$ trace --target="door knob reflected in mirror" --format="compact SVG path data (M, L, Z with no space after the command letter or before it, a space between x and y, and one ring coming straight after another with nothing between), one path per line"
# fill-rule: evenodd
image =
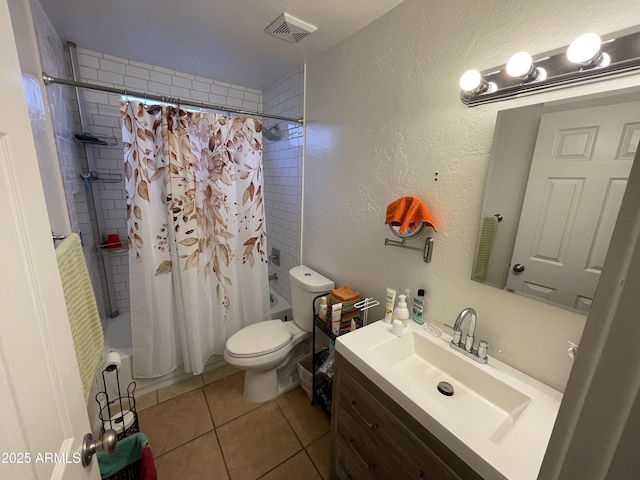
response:
M524 271L525 269L524 265L518 263L513 266L513 271L516 273L520 273Z

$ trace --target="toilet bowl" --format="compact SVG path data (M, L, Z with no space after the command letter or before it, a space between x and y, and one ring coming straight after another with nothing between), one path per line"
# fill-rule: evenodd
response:
M272 399L298 385L297 360L311 351L311 332L313 328L313 313L312 301L318 296L334 288L334 282L305 266L295 266L289 272L291 286L293 317L293 321L271 320L259 321L238 331L227 340L225 348L224 357L227 363L245 371L244 396L246 400L254 402L264 402Z

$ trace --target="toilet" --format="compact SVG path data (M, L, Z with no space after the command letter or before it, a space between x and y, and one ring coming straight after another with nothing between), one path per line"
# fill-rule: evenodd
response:
M245 371L244 390L245 399L252 402L266 402L291 389L298 385L297 360L311 351L311 333L313 329L313 317L312 302L314 298L334 288L334 282L306 266L301 265L292 268L289 272L293 320L285 322L279 319L261 321L248 326L233 334L226 342L224 357L227 363Z

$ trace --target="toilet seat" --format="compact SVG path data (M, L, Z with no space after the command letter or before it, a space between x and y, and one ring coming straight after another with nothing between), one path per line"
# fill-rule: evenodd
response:
M248 358L261 356L270 354L281 349L292 341L293 334L292 330L286 327L284 323L280 320L270 320L256 323L241 329L228 339L226 345L226 353L233 357L240 358Z

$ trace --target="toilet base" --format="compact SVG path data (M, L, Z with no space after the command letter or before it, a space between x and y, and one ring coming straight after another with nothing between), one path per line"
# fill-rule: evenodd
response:
M255 370L249 369L245 370L244 389L243 394L245 399L251 402L260 403L268 401L294 388L299 385L299 378L297 372L297 360L306 354L310 349L310 345L308 341L303 341L295 347L282 364L275 368L264 370Z
M243 395L246 400L251 402L260 403L266 402L275 398L279 395L296 387L299 383L298 379L280 387L277 380L277 374L276 370L258 371L251 371L247 370L245 373L244 388Z

